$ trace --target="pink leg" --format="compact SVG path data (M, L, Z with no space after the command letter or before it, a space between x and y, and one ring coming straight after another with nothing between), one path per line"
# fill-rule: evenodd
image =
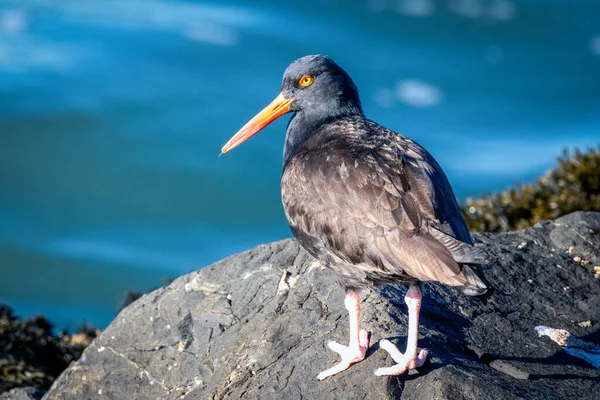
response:
M322 372L318 375L318 379L322 380L343 371L347 369L353 364L362 361L365 357L366 352L369 346L369 339L367 331L359 329L360 309L360 298L357 292L352 291L348 291L345 300L345 306L349 313L350 337L349 345L345 346L336 342L327 343L329 348L340 355L342 359L339 363L328 369Z
M380 368L375 371L375 375L379 376L388 375L399 375L408 370L418 368L423 365L427 357L428 353L427 349L422 349L417 357L417 345L419 325L419 315L421 303L421 292L418 284L412 284L409 288L405 297L405 301L408 307L409 317L409 322L407 344L406 351L403 355L394 344L387 340L380 341L380 347L389 353L397 364L395 366L384 368Z

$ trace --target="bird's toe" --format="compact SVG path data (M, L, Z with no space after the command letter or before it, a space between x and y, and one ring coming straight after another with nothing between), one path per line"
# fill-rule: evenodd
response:
M340 362L332 367L322 372L317 376L318 380L322 380L345 370L354 364L362 361L365 357L369 344L368 332L361 330L359 338L360 338L358 346L346 346L334 341L328 343L327 346L333 351L339 354L341 358Z
M378 376L395 375L399 375L409 370L421 367L425 362L429 353L426 349L422 349L417 356L416 350L413 354L404 353L400 352L396 346L388 340L384 340L380 341L380 348L388 352L397 364L395 366L378 368L374 373Z

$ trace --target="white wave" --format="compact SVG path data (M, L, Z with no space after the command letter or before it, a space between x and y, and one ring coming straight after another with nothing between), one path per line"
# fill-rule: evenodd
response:
M29 23L29 19L27 14L24 11L16 9L11 9L0 12L0 34L16 35L22 33L27 27Z
M188 39L194 41L223 46L232 46L236 44L238 40L238 36L235 30L228 27L215 25L206 25L202 27L193 27L183 31L183 36Z
M6 37L0 36L0 72L17 73L28 72L33 69L42 69L62 73L69 71L74 66L75 60L73 54L79 53L74 47L55 44L40 39L17 37Z
M510 21L516 19L518 15L517 6L512 2L505 0L495 0L487 2L480 0L451 0L448 6L450 11L460 16L471 19L486 18L498 21Z
M449 4L450 11L460 16L473 19L482 17L484 14L484 3L480 0L452 0Z
M395 91L396 97L402 102L410 106L422 108L435 106L443 100L443 91L437 87L421 80L415 79L408 79L399 82L396 86Z
M19 73L40 69L61 73L70 71L85 62L93 52L99 50L85 43L78 43L75 37L67 43L50 39L28 30L29 26L35 23L34 15L42 15L51 16L53 22L59 26L66 23L106 27L114 29L149 30L177 33L186 40L221 46L231 46L237 43L239 35L238 30L261 23L261 18L258 14L239 7L156 0L105 0L100 2L93 0L69 0L54 2L43 0L31 0L27 9L38 9L36 14L19 9L20 3L10 1L6 10L0 10L0 72Z
M403 15L414 17L428 17L434 14L436 10L436 6L433 0L398 0L396 6L396 11Z
M106 0L101 2L79 0L66 3L60 6L66 17L73 21L125 29L171 31L177 32L187 39L218 45L233 45L237 40L236 28L248 27L260 24L262 19L258 14L239 7L180 2L176 1L144 0Z
M491 3L488 8L488 16L494 20L503 21L509 21L513 20L517 18L518 13L516 5L508 1L502 0L498 0Z
M131 265L143 268L166 269L172 269L180 271L193 269L195 260L193 257L187 257L179 255L175 252L163 251L151 249L142 246L128 245L114 241L94 239L64 238L62 239L53 239L45 244L45 250L51 254L76 259L99 260L121 265Z

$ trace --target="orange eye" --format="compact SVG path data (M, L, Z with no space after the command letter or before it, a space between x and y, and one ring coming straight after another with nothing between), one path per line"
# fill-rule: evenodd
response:
M305 76L303 76L299 81L299 85L305 87L310 86L313 82L315 77L307 75Z

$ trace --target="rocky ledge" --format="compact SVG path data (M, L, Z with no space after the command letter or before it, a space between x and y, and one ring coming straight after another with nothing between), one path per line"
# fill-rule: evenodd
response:
M491 260L483 272L495 291L485 299L464 297L451 288L426 283L421 319L420 347L428 347L431 360L421 369L399 377L381 378L372 375L377 367L393 364L385 351L378 351L377 341L386 337L404 347L407 321L403 299L404 288L386 287L379 293L364 293L362 323L372 334L372 344L367 359L344 373L319 383L317 374L337 361L336 355L325 347L328 340L348 341L347 318L343 303L344 294L334 277L291 240L276 242L233 256L176 280L168 286L147 294L122 311L116 319L55 382L44 399L434 399L600 399L600 370L593 366L593 352L600 340L600 213L576 213L551 221L544 221L526 230L496 234L475 234L476 242L488 251ZM566 329L571 341L559 332L553 336L543 329ZM587 344L579 352L567 347L574 342ZM7 398L31 398L24 392ZM580 352L591 356L585 362Z

